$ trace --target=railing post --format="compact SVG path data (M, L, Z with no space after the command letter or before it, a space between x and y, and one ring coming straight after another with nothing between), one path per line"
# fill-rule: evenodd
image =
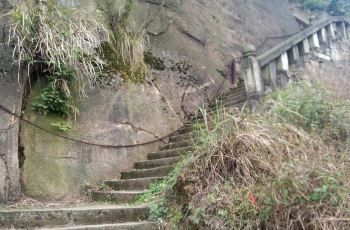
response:
M346 24L346 27L347 37L350 38L350 28L349 24Z
M273 90L277 89L277 73L276 62L277 61L273 60L262 68L262 74L265 87L266 86Z
M260 96L264 91L264 86L261 74L261 69L257 58L256 57L256 49L254 46L250 46L245 49L242 64L242 71L244 78L245 86L247 94L249 98L255 98Z
M317 33L313 33L309 38L309 43L312 51L313 50L318 50L320 47L319 39Z
M290 76L289 69L289 64L288 55L286 52L281 55L281 56L277 58L277 75L278 86L283 88L284 87L286 86Z
M322 28L320 31L320 41L323 46L328 43L327 34L326 28Z
M290 51L289 64L298 64L296 65L300 64L300 55L299 50L297 45L294 45Z
M347 38L347 33L345 23L346 22L342 21L340 23L339 30L340 34L340 38L343 39L347 40L348 36Z
M326 27L326 28L329 40L328 38L328 40L333 41L337 40L336 39L336 36L334 24L332 23L330 24Z
M309 54L310 52L310 48L309 41L307 38L303 40L302 43L302 54L300 55L304 55L302 56Z

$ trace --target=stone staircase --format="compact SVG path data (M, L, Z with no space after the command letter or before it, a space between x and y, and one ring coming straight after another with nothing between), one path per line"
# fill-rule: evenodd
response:
M102 189L97 191L93 191L91 195L93 200L100 203L97 205L82 207L55 209L21 210L5 211L0 211L0 229L4 228L25 229L62 229L66 230L83 229L106 229L129 230L147 230L162 229L157 223L152 223L148 221L149 208L145 205L141 206L133 206L138 196L146 191L152 183L162 180L172 169L174 164L181 160L183 155L194 149L194 143L197 141L194 123L203 123L203 115L198 115L196 118L190 121L181 129L169 139L169 143L161 146L157 152L152 152L147 155L148 160L144 161L136 162L133 170L121 173L120 179L104 181ZM222 107L243 106L247 99L245 91L244 84L240 84L239 87L222 96ZM216 107L216 102L208 107L214 111Z

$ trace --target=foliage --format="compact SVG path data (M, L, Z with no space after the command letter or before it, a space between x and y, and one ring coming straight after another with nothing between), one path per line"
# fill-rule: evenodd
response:
M32 104L32 110L37 111L45 116L51 114L56 114L63 117L68 117L70 112L70 109L68 105L68 99L65 94L61 91L59 90L51 84L45 88L41 91L39 96L36 98Z
M153 221L157 221L167 216L168 210L166 206L166 201L164 197L165 193L170 192L175 185L180 174L185 166L190 162L191 158L192 158L190 153L189 155L185 156L183 160L176 164L171 172L162 180L158 182L151 185L149 190L143 194L139 196L136 202L138 204L148 203L150 207L150 219Z
M329 3L329 0L300 0L301 4L306 8L312 10L326 10Z
M69 127L69 125L58 122L54 123L52 123L50 124L58 130L63 132L67 132L66 133L72 129L70 125Z
M72 10L60 6L53 0L46 3L31 4L27 1L17 6L11 13L11 38L15 40L14 57L15 61L20 64L25 63L28 68L28 73L36 74L40 77L45 76L49 79L50 86L48 86L34 104L34 110L38 110L44 114L55 113L62 116L67 117L71 109L69 104L65 104L69 99L71 94L71 90L77 88L84 95L85 85L94 86L98 83L97 79L103 67L103 63L95 51L100 45L100 35L105 28L96 18L92 18L87 14L82 11L78 14ZM60 106L55 109L54 106Z
M106 23L108 26L108 31L110 39L109 42L103 45L102 51L113 69L121 73L122 77L127 80L130 80L134 82L143 82L147 73L147 68L144 62L144 53L146 42L146 35L144 25L141 25L140 28L132 29L127 23L134 1L135 0L108 0L98 6L103 11L106 16Z
M269 109L269 119L289 123L300 127L309 132L320 132L324 138L328 138L328 137L339 140L345 140L347 137L346 124L350 112L348 103L334 101L332 98L330 93L320 86L316 86L303 82L292 85L289 85L286 89L277 91L266 99L268 103L269 101L271 105Z
M350 2L347 0L295 0L295 1L300 3L303 7L312 11L322 11L320 10L326 11L331 15L335 16L348 15L350 14ZM292 1L294 0L289 0Z

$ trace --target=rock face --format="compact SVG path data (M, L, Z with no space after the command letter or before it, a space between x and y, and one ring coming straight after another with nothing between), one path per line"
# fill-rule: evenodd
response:
M20 175L19 171L18 150L19 122L16 118L6 113L0 109L0 201L13 201L18 199L20 194L20 188L19 179ZM13 112L20 114L22 106L22 98L23 86L18 81L18 74L16 66L13 66L12 53L12 49L6 44L8 39L8 17L0 17L0 99L0 104L5 106ZM0 0L0 15L4 15L12 8L8 1Z
M188 1L166 0L163 5L161 0L138 0L134 3L128 23L136 28L146 21L151 23L146 27L149 38L146 56L150 65L150 75L147 84L140 85L112 82L104 89L88 92L88 98L78 100L80 115L77 119L68 121L73 129L67 135L77 139L100 144L121 145L145 142L167 134L180 127L187 116L196 112L199 106L211 99L218 93L228 89L231 70L232 58L240 56L243 48L250 43L264 50L280 40L268 40L267 37L289 34L298 30L298 26L288 8L288 0L224 0L212 1L194 0ZM132 168L134 162L146 159L146 153L157 148L157 143L133 148L108 148L88 145L70 141L60 138L26 124L22 124L21 133L21 142L26 159L24 163L22 180L25 192L32 196L54 199L70 196L77 194L85 184L96 184L102 179L114 178L120 172ZM31 111L31 102L38 93L38 84L33 89L25 104L25 117L45 128L56 132L51 124L61 120L51 117L42 118ZM73 4L66 0L60 2L74 7L78 1ZM89 0L88 8L95 12L95 8ZM83 7L86 2L81 1Z

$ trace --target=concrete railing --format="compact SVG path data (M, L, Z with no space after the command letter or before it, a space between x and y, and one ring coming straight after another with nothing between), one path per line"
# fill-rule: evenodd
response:
M283 86L283 82L280 78L284 76L284 82L288 82L288 78L290 77L290 69L295 65L301 64L314 55L330 60L330 50L329 46L336 41L350 38L350 21L344 17L330 17L321 20L304 30L272 48L266 52L258 56L257 57L255 47L248 47L244 52L242 63L242 71L244 78L247 94L251 100L253 100L261 95L268 89L274 89Z

